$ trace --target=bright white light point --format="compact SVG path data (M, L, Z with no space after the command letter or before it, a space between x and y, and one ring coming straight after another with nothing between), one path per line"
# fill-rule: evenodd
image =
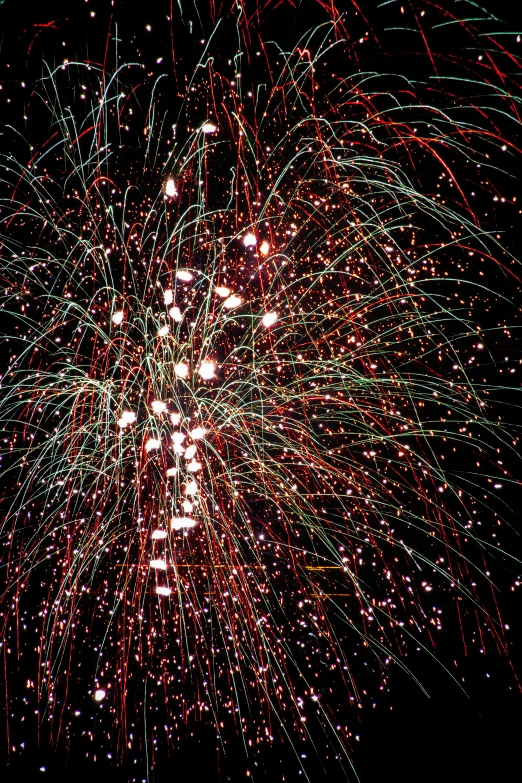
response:
M178 425L181 420L181 414L176 412L172 413L171 412L170 418L173 425Z
M243 241L245 247L249 247L254 246L258 243L257 242L255 235L251 233L249 233L244 236Z
M197 447L193 444L189 446L188 446L186 450L185 451L185 458L188 460L192 459L195 455L197 450Z
M202 439L207 434L207 430L202 427L198 427L194 429L190 432L191 439L195 440Z
M230 293L230 289L226 287L222 286L220 286L215 288L215 291L217 295L223 298L229 297Z
M131 411L123 411L121 417L118 421L118 425L123 428L130 424L134 423L136 420L136 414Z
M187 528L193 528L196 524L196 520L186 517L181 517L179 518L172 518L171 523L171 529L176 530Z
M155 400L151 403L151 407L154 413L159 414L161 414L166 411L166 405L163 401Z
M235 295L231 295L223 302L223 306L228 309L231 309L237 307L242 304L243 300L239 296Z
M264 256L268 255L270 249L270 245L267 241L263 241L261 244L259 249L261 254Z
M175 183L176 182L172 179L168 179L165 186L165 195L168 197L174 197L177 195L177 191Z
M163 530L154 530L151 535L151 538L155 540L159 540L164 539L167 537L167 532Z
M187 464L187 470L192 473L195 473L201 470L201 463L197 461L193 460Z
M160 448L161 444L160 440L154 438L150 438L146 441L145 446L145 448L147 452L149 452Z
M113 314L112 319L112 320L115 325L119 325L123 322L124 315L123 311L118 311Z
M166 562L162 559L154 559L150 561L150 567L153 568L157 569L166 570L167 566Z
M192 480L187 483L185 490L186 495L188 495L192 496L198 493L198 487L197 482Z
M184 281L189 282L193 280L193 275L190 271L186 270L178 270L176 273L176 277L180 280Z
M95 701L101 702L104 698L105 698L106 694L105 690L101 689L97 689L95 692L94 697Z
M193 505L189 500L185 500L182 504L183 511L186 513L191 513L193 509Z
M213 122L209 121L203 124L201 128L202 132L206 134L213 133L217 130L217 127Z
M176 376L185 379L188 377L189 372L189 368L187 364L183 363L179 363L175 365L174 370Z
M174 321L178 323L182 321L182 314L180 308L176 306L174 306L169 310L169 314L171 318L172 317Z
M202 379L207 380L212 379L215 375L215 366L214 362L206 361L207 362L202 362L198 370L198 372Z
M158 332L158 336L162 337L167 335L169 331L169 327L166 325L161 328L160 328Z
M167 477L172 477L176 475L178 471L179 470L175 467L170 467L172 468L167 469L166 474Z
M167 596L171 594L171 592L172 592L170 588L161 586L157 586L156 589L156 594L161 595Z
M164 291L164 304L167 306L171 305L173 301L173 291L170 289L168 289Z
M174 432L172 436L172 440L174 445L173 448L174 452L179 455L184 454L185 450L184 446L182 445L184 440L186 436L182 433L178 432Z
M277 319L277 313L275 312L269 312L263 317L262 322L265 327L269 327L275 323Z

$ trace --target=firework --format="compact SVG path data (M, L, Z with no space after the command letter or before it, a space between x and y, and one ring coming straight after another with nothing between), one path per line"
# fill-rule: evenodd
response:
M137 65L111 70L80 62L51 67L36 87L54 132L29 163L5 156L2 237L3 308L10 325L1 404L6 490L3 502L5 647L18 623L19 648L36 648L33 679L42 720L57 743L74 723L73 685L114 715L110 752L139 753L134 716L145 714L145 747L176 746L181 725L205 719L220 732L232 724L251 753L280 734L294 744L324 730L348 770L350 726L337 725L335 686L354 706L372 698L351 651L364 651L377 684L386 683L388 668L412 649L433 649L451 602L461 616L463 644L506 651L503 623L489 607L490 562L498 543L479 531L502 522L500 495L510 481L502 461L516 446L515 430L490 413L496 386L481 371L497 327L479 322L480 301L493 299L490 283L496 269L515 279L515 261L470 206L472 187L494 188L479 181L490 152L506 146L504 135L470 101L462 102L395 78L348 68L332 74L349 48L338 23L321 27L289 51L264 47L264 93L248 87L248 74L229 72L210 59L194 73L180 112L173 117ZM65 109L68 84L82 84L83 102Z

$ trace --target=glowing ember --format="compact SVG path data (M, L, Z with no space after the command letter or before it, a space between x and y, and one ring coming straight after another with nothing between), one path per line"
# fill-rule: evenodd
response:
M156 569L162 570L166 570L167 566L166 562L162 559L154 559L150 561L150 567Z
M153 438L149 438L145 443L145 450L148 452L159 449L161 446L161 442L159 439Z
M168 179L165 186L165 194L167 197L172 198L176 196L177 195L177 191L175 183L176 182L172 179Z
M171 528L174 530L187 529L192 528L196 525L196 521L194 519L187 517L181 517L179 518L172 518L171 523Z
M189 282L193 280L193 273L187 270L178 270L176 273L176 277L180 280L182 281Z
M205 361L201 363L198 369L198 372L202 379L207 380L213 379L215 376L215 363L210 361Z
M167 532L163 530L154 530L151 535L151 538L155 540L161 540L167 538Z
M269 327L273 325L277 320L277 313L275 312L272 312L268 313L263 317L262 322L265 327Z
M124 428L136 421L136 413L132 411L123 411L118 421L118 427Z
M243 244L247 247L255 247L257 243L256 236L252 233L247 233L243 238Z
M239 296L235 295L230 295L223 303L223 307L230 309L235 308L242 304L243 300Z
M192 459L195 456L197 449L196 445L190 445L190 446L186 448L184 456L188 460Z
M174 370L176 376L180 378L184 379L188 378L189 372L189 366L185 363L182 362L175 365Z

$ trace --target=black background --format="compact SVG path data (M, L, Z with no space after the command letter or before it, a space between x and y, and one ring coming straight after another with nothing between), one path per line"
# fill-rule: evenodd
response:
M464 654L462 647L448 632L442 640L437 660L422 662L424 695L411 679L398 670L392 673L388 692L372 707L358 712L347 708L346 719L353 727L352 760L362 783L377 781L477 780L517 781L522 779L522 699L514 672L522 673L522 629L520 600L506 589L503 595L503 618L511 627L511 660L492 655ZM198 2L199 23L194 7L188 6L184 25L174 8L172 29L162 21L170 11L169 0L146 3L72 2L66 7L58 3L24 3L7 0L0 7L0 122L20 126L32 81L40 76L42 56L51 62L67 58L103 60L109 28L117 22L125 58L138 51L150 69L167 70L169 59L178 78L191 71L197 55L197 25L208 31L212 25L206 2ZM230 743L226 759L218 753L212 730L207 726L190 729L176 754L157 761L153 779L159 783L181 780L187 776L196 781L245 780L249 765L240 746ZM102 760L86 763L80 741L72 744L69 756L55 756L52 750L31 741L23 755L12 754L0 769L0 780L65 780L84 779L125 781L133 777L142 781L143 775ZM391 23L398 21L397 2L381 9L374 0L362 0L361 8L379 35L379 45L373 48L372 67L398 71L416 60L418 67L431 68L426 58L415 60L407 33L385 32L387 14ZM272 33L287 46L298 38L298 32L328 18L317 2L302 4L283 3L277 10L252 20L252 31L259 23L267 36ZM265 753L265 780L303 780L290 753L276 745ZM487 6L507 22L498 29L515 31L514 2L488 0ZM234 24L226 19L229 6L216 4L215 19L222 15L226 18L220 33L223 51L233 42ZM319 763L310 773L310 780L342 781L340 770L323 768ZM516 249L519 240L516 215L511 215L502 227L512 248ZM437 43L451 53L459 44L458 33L447 32ZM27 132L38 136L37 122L32 114L24 125ZM514 534L508 545L521 556L522 548ZM519 519L517 496L512 498L514 525ZM440 664L449 669L466 691L456 686ZM187 33L187 18L193 19L193 37ZM457 8L458 4L441 0L441 5ZM157 56L165 54L161 67L155 64ZM353 5L346 3L347 15L353 12ZM152 33L145 32L145 24L152 24Z

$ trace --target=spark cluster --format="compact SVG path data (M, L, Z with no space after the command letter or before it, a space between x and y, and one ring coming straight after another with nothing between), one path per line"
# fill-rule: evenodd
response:
M176 743L181 725L206 719L221 735L232 724L251 753L278 735L312 740L318 725L331 739L332 751L348 766L350 727L336 724L338 692L355 707L375 698L353 654L364 660L376 690L384 688L393 663L408 667L414 650L434 651L447 616L459 616L461 644L481 650L508 650L502 618L494 613L489 565L501 548L502 493L513 481L503 461L513 459L519 439L512 424L495 415L494 398L501 383L490 375L496 333L511 330L510 281L517 281L518 263L473 207L471 188L491 192L490 157L505 153L505 140L481 116L483 108L417 99L414 86L388 74L338 70L347 43L333 24L314 31L291 50L263 47L263 90L240 71L238 56L231 69L206 55L191 78L176 115L138 64L107 68L74 61L49 69L36 88L52 134L27 161L6 154L2 161L1 276L7 362L0 401L5 492L2 500L3 646L35 667L28 686L55 741L73 733L77 704L67 693L83 693L114 717L104 750L124 755ZM505 322L487 321L496 290L503 296ZM70 84L82 84L82 102L66 101ZM147 715L141 739L138 714Z

